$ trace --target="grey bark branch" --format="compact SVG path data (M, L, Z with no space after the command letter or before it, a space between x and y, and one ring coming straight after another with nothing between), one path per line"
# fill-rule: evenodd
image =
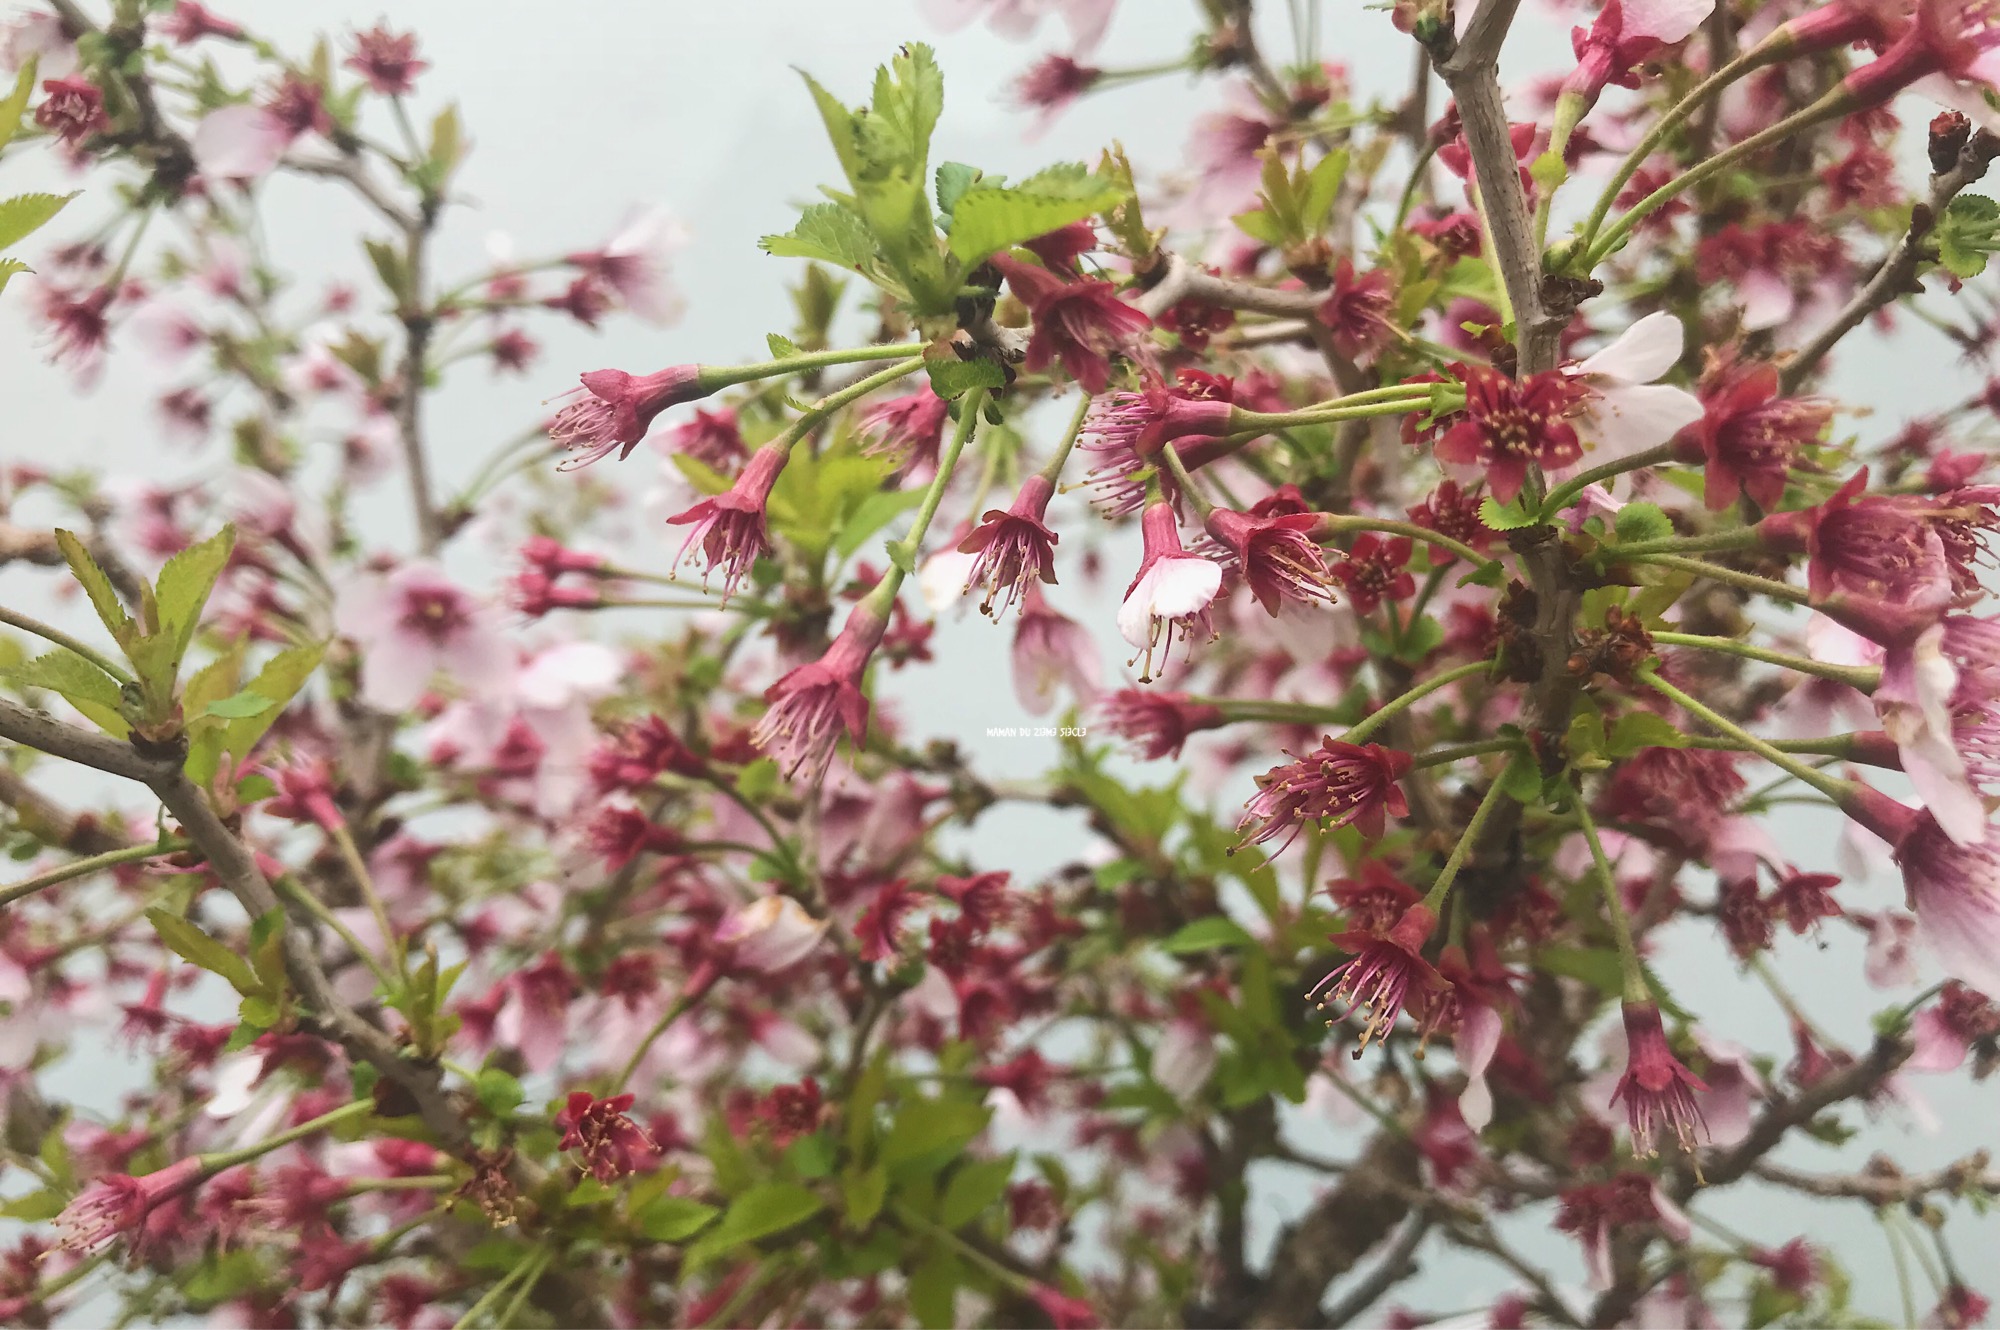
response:
M1322 1298L1332 1281L1351 1269L1414 1209L1409 1198L1418 1188L1418 1150L1407 1134L1385 1131L1378 1133L1338 1186L1332 1189L1300 1219L1280 1233L1265 1293L1246 1321L1252 1327L1298 1327L1319 1323Z

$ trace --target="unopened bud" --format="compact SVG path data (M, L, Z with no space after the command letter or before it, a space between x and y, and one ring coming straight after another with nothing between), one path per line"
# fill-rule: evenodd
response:
M1970 136L1971 126L1969 119L1960 112L1947 110L1934 117L1929 126L1928 153L1933 174L1943 174L1953 169Z

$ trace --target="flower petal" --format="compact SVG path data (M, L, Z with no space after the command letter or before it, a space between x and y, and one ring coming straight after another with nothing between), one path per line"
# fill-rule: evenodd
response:
M1668 313L1655 312L1638 320L1608 346L1576 365L1570 372L1577 375L1600 376L1628 384L1652 383L1668 371L1679 361L1684 349L1684 332L1680 319Z

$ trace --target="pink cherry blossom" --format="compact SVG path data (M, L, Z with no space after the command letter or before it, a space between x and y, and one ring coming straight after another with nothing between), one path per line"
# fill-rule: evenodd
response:
M336 627L359 648L363 697L373 706L392 713L410 708L423 693L436 672L447 673L458 686L474 694L489 693L505 685L514 672L514 652L498 628L498 611L474 598L434 564L414 560L388 573L357 577L342 590L336 610Z

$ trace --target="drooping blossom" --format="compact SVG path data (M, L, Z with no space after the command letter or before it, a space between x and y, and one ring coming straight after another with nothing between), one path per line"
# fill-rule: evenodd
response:
M1705 504L1712 511L1724 510L1745 494L1763 510L1775 510L1783 497L1790 465L1803 448L1816 444L1833 411L1817 398L1781 398L1778 369L1770 363L1730 361L1715 367L1701 382L1702 418L1681 434L1680 459L1704 464Z
M1031 140L1045 133L1064 110L1102 78L1104 71L1096 66L1082 63L1067 55L1052 52L1030 66L1010 85L1009 94L1016 107L1040 112L1028 136Z
M898 878L882 884L854 926L854 933L860 944L860 956L863 961L874 963L885 961L896 955L900 947L900 931L903 918L922 901L911 891L907 880Z
M865 453L890 457L900 462L934 460L938 454L944 426L949 414L949 403L926 386L918 391L872 405L861 410L856 428L863 440Z
M1287 846L1308 821L1328 828L1352 824L1370 841L1382 837L1388 817L1408 817L1408 803L1399 783L1412 767L1410 755L1375 744L1355 745L1325 737L1319 747L1291 761L1257 777L1259 791L1247 804L1238 832L1254 831L1238 845L1262 844L1284 833Z
M374 708L397 714L414 706L435 673L444 673L458 686L473 694L494 692L512 676L516 655L500 630L496 610L476 600L433 563L413 560L384 575L364 576L345 587L336 602L335 627L358 647L363 698Z
M1054 484L1042 475L1028 477L1010 508L988 510L957 548L976 557L964 583L968 592L977 586L986 589L981 611L993 615L995 599L1000 601L1000 615L1011 609L1031 581L1054 585L1053 548L1060 536L1045 524L1047 506L1054 493Z
M1708 1085L1685 1067L1672 1051L1665 1034L1658 1006L1651 1001L1626 1001L1622 1007L1628 1054L1626 1071L1620 1079L1611 1102L1625 1101L1635 1153L1653 1155L1662 1131L1671 1131L1684 1152L1693 1150L1696 1130L1705 1130L1695 1095L1709 1090Z
M1915 1051L1906 1065L1910 1070L1941 1072L1958 1069L1974 1042L2000 1034L2000 1008L1983 994L1959 982L1950 981L1943 985L1936 1000L1916 1015L1910 1024Z
M705 586L718 570L722 573L724 600L733 595L758 558L771 551L765 513L771 490L787 462L788 452L768 444L753 454L728 492L703 499L684 511L667 519L669 525L686 525L691 528L674 562L674 570L698 546L701 552Z
M830 922L814 918L790 896L768 895L727 916L716 930L716 941L728 950L732 967L760 973L773 973L785 970L805 959L821 944Z
M1810 509L1766 517L1757 525L1758 534L1767 550L1808 553L1808 583L1815 609L1887 648L1907 645L1940 619L1956 597L1950 558L1939 530L1899 496L1866 496L1868 470L1862 469L1825 502Z
M94 1254L119 1235L140 1231L157 1207L182 1197L202 1182L207 1168L199 1156L189 1156L153 1173L139 1176L111 1175L94 1180L54 1218L59 1250Z
M1093 395L1106 391L1110 377L1110 357L1125 352L1152 323L1145 314L1119 298L1111 282L1088 278L1066 279L1042 267L1000 253L989 261L1004 274L1015 295L1028 307L1035 322L1022 365L1028 373L1040 373L1058 361L1073 380Z
M187 45L206 37L215 37L230 40L241 40L244 36L243 28L234 23L220 18L193 0L177 0L173 12L155 23L155 31L177 44Z
M624 307L648 323L661 327L677 321L686 305L671 279L672 256L687 243L688 233L669 209L651 206L632 215L600 249L570 253L564 260L594 283L613 292Z
M657 438L656 447L669 456L686 456L721 474L733 475L748 457L749 452L740 430L736 411L728 407L721 407L713 411L697 408L686 422L676 426Z
M1948 975L1985 993L2000 992L2000 837L1989 830L1983 839L1966 845L1952 839L1929 811L1913 810L1864 785L1842 803L1848 815L1891 845L1895 860L1902 872L1909 907L1916 917L1918 934L1939 960Z
M1406 909L1388 929L1378 933L1349 931L1330 938L1334 945L1354 956L1331 971L1308 992L1308 998L1318 998L1322 1010L1338 1001L1368 1013L1353 1056L1359 1057L1371 1041L1388 1036L1406 1006L1419 1013L1434 995L1445 989L1446 981L1421 954L1436 928L1436 914L1421 902Z
M1221 568L1213 561L1188 554L1182 546L1172 505L1162 502L1150 505L1142 516L1143 560L1127 591L1118 615L1118 626L1125 640L1140 652L1142 683L1153 678L1156 652L1163 668L1171 652L1175 634L1190 644L1195 636L1213 637L1209 609L1221 585Z
M1074 49L1088 52L1102 40L1118 0L921 0L920 7L928 21L945 32L956 31L984 16L991 32L1010 40L1024 40L1033 34L1042 18L1051 13L1059 14L1070 32Z
M1551 371L1515 381L1491 367L1457 364L1451 368L1464 385L1468 399L1461 417L1438 440L1434 448L1439 460L1483 469L1494 499L1501 504L1510 503L1523 487L1530 464L1551 470L1573 464L1583 456L1582 444L1567 418L1577 402L1578 390L1567 377Z
M37 286L38 315L49 331L50 361L70 368L81 386L89 386L101 370L110 329L109 313L115 294L111 287L100 287L80 295L47 282Z
M638 377L617 369L596 370L580 375L581 385L562 396L563 405L549 428L552 440L572 453L559 469L569 470L596 462L616 449L621 461L641 442L656 415L669 407L706 397L710 390L702 385L699 365L677 365Z
M1091 1304L1081 1299L1067 1295L1045 1284L1035 1283L1030 1286L1029 1295L1047 1318L1053 1330L1098 1330L1102 1323Z
M645 1128L627 1115L636 1098L631 1092L600 1099L586 1091L571 1091L553 1123L562 1133L558 1149L579 1154L584 1170L601 1183L608 1185L637 1171L648 1158L659 1152L659 1146Z
M865 739L870 705L861 687L863 675L887 625L886 618L864 605L855 609L821 659L793 669L764 692L769 707L753 732L753 743L777 757L788 780L805 770L809 782L817 780L826 771L843 728L857 749Z
M413 91L415 77L430 67L429 62L418 57L414 33L392 33L385 25L379 24L374 28L355 34L353 53L343 63L345 67L361 75L373 91L384 96L405 96Z
M1572 49L1578 63L1562 84L1562 94L1580 98L1586 112L1609 83L1633 89L1639 86L1638 66L1691 35L1714 9L1714 0L1609 0L1588 30L1578 27L1572 30Z
M1339 569L1329 570L1324 552L1312 534L1320 522L1314 514L1256 514L1218 508L1211 511L1206 520L1206 530L1228 551L1247 585L1268 614L1276 617L1284 603L1309 604L1334 602L1331 581L1341 576Z
M1160 464L1159 451L1173 441L1184 468L1191 472L1201 464L1192 451L1227 434L1232 413L1233 385L1229 379L1196 371L1183 371L1171 386L1150 377L1140 392L1115 392L1093 401L1079 435L1078 447L1101 458L1086 480L1096 492L1094 500L1107 515L1119 518L1144 506L1147 493L1143 472Z
M1218 728L1228 723L1221 709L1213 704L1195 703L1187 693L1129 688L1119 690L1100 704L1100 715L1112 732L1132 744L1142 759L1178 758L1188 737L1194 732Z
M102 91L87 79L79 76L44 79L42 86L44 98L34 113L35 123L69 145L75 145L107 124Z
M1592 1289L1605 1290L1612 1286L1610 1239L1614 1232L1631 1228L1655 1228L1677 1242L1685 1242L1691 1234L1690 1220L1665 1196L1655 1179L1641 1172L1626 1171L1605 1182L1584 1183L1561 1192L1556 1228L1575 1235L1581 1243Z
M1327 328L1335 350L1349 361L1363 362L1371 357L1399 331L1392 318L1394 296L1388 272L1379 267L1357 275L1352 259L1343 255L1335 266L1328 294L1317 310L1317 320Z
M1357 613L1372 613L1386 600L1398 602L1416 594L1416 580L1407 568L1414 548L1411 537L1386 537L1374 532L1363 532L1357 536L1347 556L1333 567L1331 575L1341 583Z
M1093 700L1102 685L1102 665L1096 640L1085 627L1049 607L1037 584L1030 584L1023 596L1010 656L1015 694L1025 710L1034 715L1045 715L1055 707L1060 689L1066 688L1079 703Z

